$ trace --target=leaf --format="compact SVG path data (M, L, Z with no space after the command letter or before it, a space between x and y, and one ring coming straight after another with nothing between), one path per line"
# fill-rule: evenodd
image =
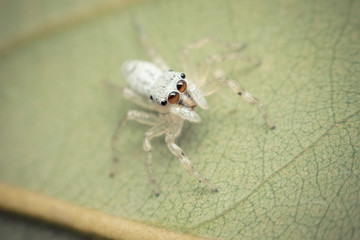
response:
M293 238L358 239L360 222L359 190L360 60L359 1L255 1L150 1L125 8L111 9L78 16L79 12L102 8L95 1L72 11L72 3L46 5L22 2L12 8L12 3L2 3L2 23L0 73L0 143L0 181L110 214L165 228L203 236L226 239ZM185 45L207 36L214 36L223 42L243 42L247 44L244 54L261 59L262 66L246 72L247 64L241 61L229 64L229 74L256 96L261 99L278 128L273 131L269 130L258 112L251 106L226 89L208 98L209 111L198 111L203 120L201 124L187 124L178 142L198 170L219 187L219 193L213 193L186 173L175 157L167 150L162 137L153 141L153 172L159 182L162 195L154 197L144 166L143 135L147 128L135 123L128 123L120 138L120 168L114 180L107 177L111 167L110 139L118 121L129 109L139 108L102 85L102 79L110 79L124 87L125 82L121 75L120 66L127 59L148 59L140 45L131 18L138 16L155 48L174 69L181 71L180 52ZM54 24L46 25L48 19L57 19ZM17 29L25 34L16 38Z

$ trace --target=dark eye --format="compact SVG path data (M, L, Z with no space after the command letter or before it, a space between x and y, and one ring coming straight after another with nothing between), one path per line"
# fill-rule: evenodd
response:
M150 99L153 100L153 96L151 95L150 94Z
M186 78L186 75L183 73L181 73L180 76L183 80L184 79Z
M163 100L160 102L162 106L166 106L167 105L167 101L165 100Z
M180 80L177 84L177 88L180 93L181 93L185 92L187 88L187 84L184 80Z
M180 94L177 92L171 92L168 96L168 100L171 104L175 104L178 103L178 102L180 98Z

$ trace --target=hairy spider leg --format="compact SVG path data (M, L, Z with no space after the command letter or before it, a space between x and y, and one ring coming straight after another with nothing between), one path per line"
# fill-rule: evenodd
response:
M115 173L117 165L118 165L118 158L119 154L117 146L117 142L118 142L121 131L125 125L128 119L129 120L133 120L143 124L154 126L158 122L158 118L156 115L149 113L141 111L133 110L129 110L119 123L115 131L111 140L111 144L113 155L113 165L112 170L110 173L110 177L113 177Z
M216 186L213 184L206 178L195 169L191 162L185 155L182 149L175 143L175 139L178 137L181 132L184 120L180 118L176 117L173 121L165 137L165 141L169 149L180 161L183 166L190 174L191 175L196 178L201 182L205 183L209 188L216 192L218 191Z
M139 36L140 41L146 51L147 54L154 64L155 63L161 70L165 71L167 71L170 69L169 67L160 55L158 55L158 54L151 44L141 25L137 19L135 19L134 22L135 27Z
M147 153L146 162L146 169L150 178L152 184L154 188L154 192L156 196L159 196L160 191L152 172L152 147L150 141L152 138L160 136L164 134L169 127L168 125L162 123L158 123L158 124L154 126L147 131L146 131L143 144L143 148L146 153Z
M258 66L261 62L258 60L245 55L240 52L246 45L239 43L223 44L211 38L204 38L194 43L188 44L182 52L182 59L185 68L187 64L186 57L190 52L190 51L198 49L203 47L212 42L217 43L226 47L234 52L230 52L222 54L215 54L208 57L201 63L200 67L208 66L208 69L213 69L211 66L212 64L225 61L231 61L239 59L248 61ZM271 129L275 128L274 124L268 115L262 104L259 99L255 97L249 92L242 88L239 83L229 78L223 76L222 71L218 71L214 72L213 81L217 82L219 87L224 85L228 85L232 90L243 98L248 102L256 106L259 111ZM206 81L209 76L202 78L202 82L198 83L199 87L205 84ZM204 93L204 95L210 95L218 89L213 89L208 93Z

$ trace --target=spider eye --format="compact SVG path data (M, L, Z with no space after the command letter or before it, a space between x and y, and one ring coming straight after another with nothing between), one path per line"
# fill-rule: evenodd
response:
M180 93L181 93L185 92L187 88L187 84L184 80L180 80L177 84L177 88Z
M167 105L167 101L165 100L163 100L160 102L162 106L166 106Z
M180 95L179 93L174 91L175 92L171 92L168 96L168 100L171 104L175 104L178 103L179 99L180 99Z
M186 78L186 75L183 73L181 73L180 76L183 80L184 79Z

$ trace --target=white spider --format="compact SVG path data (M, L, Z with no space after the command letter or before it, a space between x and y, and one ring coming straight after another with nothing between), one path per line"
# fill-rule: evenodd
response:
M180 135L183 125L185 119L191 122L200 122L202 118L193 110L198 106L203 109L208 109L208 105L204 97L205 95L199 88L205 84L202 83L196 84L183 73L170 70L166 63L156 53L150 45L148 40L138 24L137 25L140 39L153 63L139 60L130 60L125 62L122 66L122 70L126 80L131 88L119 88L124 97L149 110L157 112L157 115L151 113L135 110L129 110L120 122L112 139L113 159L114 163L118 163L118 152L116 146L120 132L127 120L134 120L143 124L152 126L145 134L143 145L144 150L147 154L146 163L146 168L152 184L154 187L155 196L159 196L159 189L155 179L152 173L151 139L165 134L165 141L169 149L180 161L184 168L201 182L205 183L212 191L217 191L217 187L195 169L180 147L175 143L175 139ZM236 82L228 78L222 76L222 71L217 69L214 73L214 81L223 85L228 85L233 91L258 108L269 125L271 129L275 128L259 100L246 91ZM208 66L216 62L241 58L245 58L251 61L253 60L243 56L237 50L243 48L243 45L233 44L227 47L235 51L225 54L217 54L205 59L204 64ZM214 40L206 38L193 44L188 45L182 53L183 60L188 55L190 50L197 49ZM111 87L116 87L116 86L110 83ZM114 176L114 170L110 175Z

